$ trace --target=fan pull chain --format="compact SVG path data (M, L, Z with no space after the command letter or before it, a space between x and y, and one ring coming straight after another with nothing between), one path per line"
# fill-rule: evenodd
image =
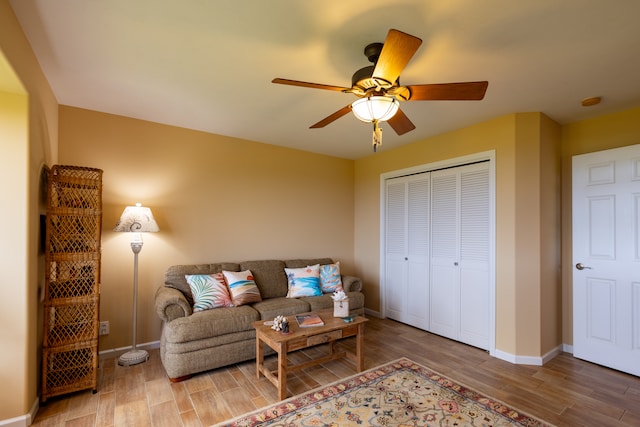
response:
M382 130L378 125L378 120L374 120L373 123L373 135L372 140L373 150L374 154L377 150L377 147L382 145Z

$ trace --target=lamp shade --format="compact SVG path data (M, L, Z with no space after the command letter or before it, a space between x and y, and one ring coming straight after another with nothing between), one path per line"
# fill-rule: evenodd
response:
M135 206L127 206L123 212L119 220L114 229L117 232L133 232L137 233L146 232L158 232L159 228L154 218L150 208L141 206L138 202Z
M361 98L352 103L352 110L355 116L360 120L365 122L384 121L391 119L396 113L399 107L399 103L395 98L387 96L370 96L365 98Z

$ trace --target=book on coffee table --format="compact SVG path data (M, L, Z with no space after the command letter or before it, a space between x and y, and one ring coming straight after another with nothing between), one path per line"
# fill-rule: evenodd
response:
M325 325L323 321L318 314L312 313L313 314L296 315L296 319L298 324L301 328L319 326Z

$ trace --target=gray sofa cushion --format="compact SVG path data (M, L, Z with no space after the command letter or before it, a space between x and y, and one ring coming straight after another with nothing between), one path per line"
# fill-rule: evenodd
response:
M308 303L300 299L296 299L283 297L277 297L275 298L271 298L252 304L253 308L260 313L260 318L264 320L272 320L277 315L282 315L286 316L310 311L310 307Z
M204 339L227 334L231 334L253 330L252 322L260 320L259 313L249 306L241 306L239 307L226 307L197 312L187 317L175 319L164 326L163 334L167 343L182 343Z
M333 309L333 299L331 298L331 294L325 294L321 296L303 297L299 299L309 304L309 311L315 311L329 309Z
M243 262L239 265L240 271L251 270L256 283L260 291L262 299L287 296L287 279L284 271L285 265L283 261L279 260L259 260L257 261L251 261Z
M182 291L190 305L193 306L193 297L189 286L185 279L185 275L207 274L219 273L223 270L232 271L240 271L238 263L215 263L213 264L177 265L169 267L165 274L165 286L171 287Z

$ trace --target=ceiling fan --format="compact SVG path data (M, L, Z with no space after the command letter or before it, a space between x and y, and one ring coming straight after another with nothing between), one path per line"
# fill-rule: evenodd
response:
M362 121L374 123L373 143L374 152L381 143L382 132L377 123L386 120L399 136L416 128L412 121L399 109L399 101L452 100L483 100L488 85L487 81L410 85L404 86L400 85L399 76L422 43L421 39L394 29L390 29L384 43L371 43L364 48L364 55L374 64L360 69L352 75L352 87L344 87L277 78L273 79L272 83L343 92L355 94L359 99L314 124L309 128L321 128L352 111Z

